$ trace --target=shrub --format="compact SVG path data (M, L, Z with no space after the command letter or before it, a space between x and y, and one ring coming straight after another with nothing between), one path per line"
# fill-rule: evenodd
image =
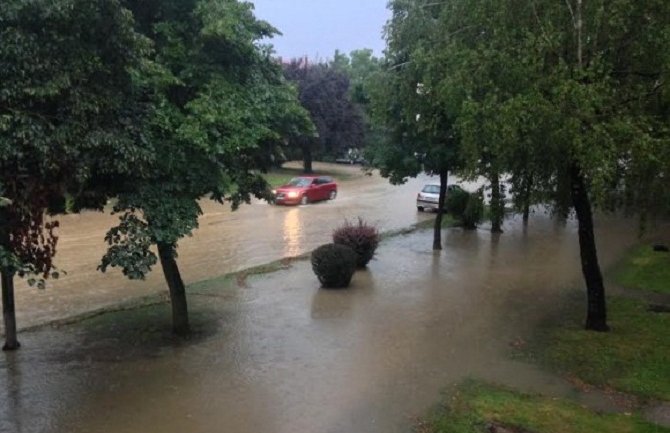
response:
M334 244L326 244L319 247L311 253L311 260L312 268L324 288L343 288L348 286L355 271L357 255L350 247L344 245Z
M333 242L336 244L344 245L349 247L356 252L357 257L356 266L362 268L366 266L373 257L380 240L379 232L375 227L368 224L359 217L357 226L346 220L344 225L337 229L333 233Z
M482 219L484 213L483 196L478 192L473 193L469 193L466 206L461 219L464 228L469 229L475 229Z
M457 188L447 193L445 207L447 212L451 214L460 220L465 212L468 200L470 193L460 188Z

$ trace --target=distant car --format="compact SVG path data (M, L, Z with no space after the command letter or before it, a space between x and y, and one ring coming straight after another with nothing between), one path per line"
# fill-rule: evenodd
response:
M334 179L328 176L302 176L294 178L285 185L279 187L273 190L274 200L275 204L291 205L306 204L313 202L324 200L334 200L337 196L337 185Z
M423 187L423 189L418 193L416 201L417 210L421 212L425 210L437 210L439 207L439 201L440 185L434 184L428 184ZM447 195L451 192L462 189L459 185L453 184L447 186Z
M339 164L347 164L352 165L357 164L361 165L366 166L370 163L362 157L351 158L349 157L341 157L343 158L338 158L334 161Z

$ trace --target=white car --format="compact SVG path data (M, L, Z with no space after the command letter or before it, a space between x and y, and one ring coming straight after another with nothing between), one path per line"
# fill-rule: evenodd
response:
M425 210L437 210L439 206L439 200L440 184L428 184L423 187L423 189L418 193L416 201L417 210L421 212ZM453 184L447 186L447 194L453 191L462 189L459 185Z

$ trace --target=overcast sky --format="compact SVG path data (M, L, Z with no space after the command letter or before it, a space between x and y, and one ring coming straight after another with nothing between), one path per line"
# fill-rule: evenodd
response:
M279 36L270 41L275 47L277 54L285 58L301 57L306 55L313 59L319 58L323 59L332 58L335 49L348 53L355 49L372 48L377 56L381 55L385 45L382 36L383 27L390 14L386 8L387 0L249 0L255 4L257 17L267 21L282 32L283 36Z

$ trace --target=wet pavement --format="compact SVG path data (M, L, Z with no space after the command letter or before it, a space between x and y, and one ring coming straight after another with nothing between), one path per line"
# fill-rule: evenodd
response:
M558 312L566 297L581 296L581 284L576 230L573 222L564 227L539 212L525 231L518 220L507 221L504 235L493 235L487 230L469 232L458 229L445 230L444 251L433 253L431 230L395 237L382 243L377 257L366 270L357 272L349 290L329 291L320 289L307 261L296 262L291 269L250 278L244 288L223 282L197 285L189 292L195 332L193 340L179 343L170 336L167 304L100 316L75 325L22 333L23 349L0 358L0 432L25 433L130 432L341 433L408 432L413 420L438 400L440 390L467 377L478 377L552 395L564 395L572 390L564 383L532 366L508 358L510 341L527 338L540 320ZM612 218L598 218L597 235L601 263L605 268L613 265L636 240L635 224ZM260 221L312 212L315 208L277 209ZM413 207L390 202L389 216L408 208L416 219ZM300 243L296 253L328 237L326 232L320 240ZM183 269L194 279L205 271ZM288 242L272 236L266 244Z

